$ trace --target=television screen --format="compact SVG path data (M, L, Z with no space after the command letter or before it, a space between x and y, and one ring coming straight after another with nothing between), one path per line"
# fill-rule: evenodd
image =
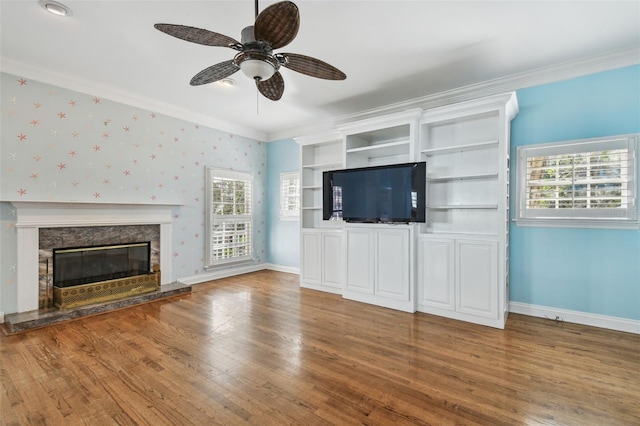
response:
M376 223L392 223L425 222L425 195L426 163L420 162L340 170L324 172L323 177L323 220L335 220L342 219L349 222Z

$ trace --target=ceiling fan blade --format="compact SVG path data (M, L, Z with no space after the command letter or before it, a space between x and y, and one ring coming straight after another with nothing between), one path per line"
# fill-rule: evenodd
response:
M241 44L238 41L230 37L204 29L180 25L168 24L159 23L154 25L155 28L167 34L183 40L209 46L229 47L232 48Z
M256 84L259 91L262 95L269 99L273 101L277 101L282 97L284 90L284 81L280 73L276 72L272 77L264 81L256 80Z
M191 80L189 85L197 86L217 81L227 77L241 69L235 64L233 60L229 60L208 67L196 74Z
M277 49L287 45L296 37L300 24L300 20L298 7L293 3L289 1L283 1L274 4L266 8L257 16L254 27L254 31L255 39L265 41L269 43L272 49Z
M346 79L346 75L343 72L329 64L318 59L303 55L288 53L278 54L286 59L286 61L282 66L306 75L318 78L330 80L342 80Z

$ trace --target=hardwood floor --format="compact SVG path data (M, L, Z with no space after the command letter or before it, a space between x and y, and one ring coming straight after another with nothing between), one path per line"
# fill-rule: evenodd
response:
M298 288L298 276L268 270L194 286L191 294L11 336L0 335L0 416L2 425L31 424L70 425L211 425L216 424L387 425L521 425L640 425L640 336L511 314L505 331L422 314L409 314L341 299L333 295Z

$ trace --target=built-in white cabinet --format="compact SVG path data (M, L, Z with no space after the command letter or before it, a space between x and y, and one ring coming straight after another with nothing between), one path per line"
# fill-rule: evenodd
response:
M426 164L427 173L426 190L426 223L422 225L419 239L418 310L504 329L508 303L508 251L510 122L518 111L515 94L499 95L425 111L420 121L420 157Z
M509 273L509 223L510 123L519 110L515 92L425 110L415 109L343 124L331 132L296 138L301 147L301 286L339 293L346 298L410 312L419 311L500 328L504 328L507 314ZM405 225L373 224L346 224L340 220L323 220L322 175L328 170L377 166L421 161L426 162L425 223Z
M343 291L343 297L354 300L409 312L415 312L415 307L413 285L414 280L413 273L414 263L413 259L412 226L404 225L382 225L368 226L348 225L345 230L346 238L346 279Z
M339 230L301 230L301 256L300 283L301 287L334 293L341 294L342 290L344 257L342 252L343 242L342 232Z
M496 240L470 239L454 239L434 237L427 235L420 235L418 245L418 310L420 311L501 328L503 324L499 311L498 290L498 261L497 248L498 244Z
M300 145L301 171L301 213L300 224L301 228L300 245L300 287L341 294L342 290L344 273L343 234L343 222L338 220L327 221L323 220L323 189L322 185L323 175L325 171L344 168L344 139L342 134L336 130L306 137L295 138Z
M344 140L341 132L333 131L317 135L295 138L301 146L301 214L300 223L302 229L331 228L341 228L342 224L338 221L323 221L323 206L322 202L323 192L322 182L323 178L323 172L338 169L344 168Z
M404 163L414 161L416 152L418 131L418 123L422 110L413 109L407 111L355 122L345 125L340 128L345 137L346 168L355 168Z

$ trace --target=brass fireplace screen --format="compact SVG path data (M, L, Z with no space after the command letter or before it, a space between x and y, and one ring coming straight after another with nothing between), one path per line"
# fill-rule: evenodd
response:
M150 266L150 242L133 243L102 246L63 248L53 249L53 270L54 304L60 308L64 309L124 298L128 296L149 292L158 289L160 285L160 274L158 265L154 265L153 272Z

